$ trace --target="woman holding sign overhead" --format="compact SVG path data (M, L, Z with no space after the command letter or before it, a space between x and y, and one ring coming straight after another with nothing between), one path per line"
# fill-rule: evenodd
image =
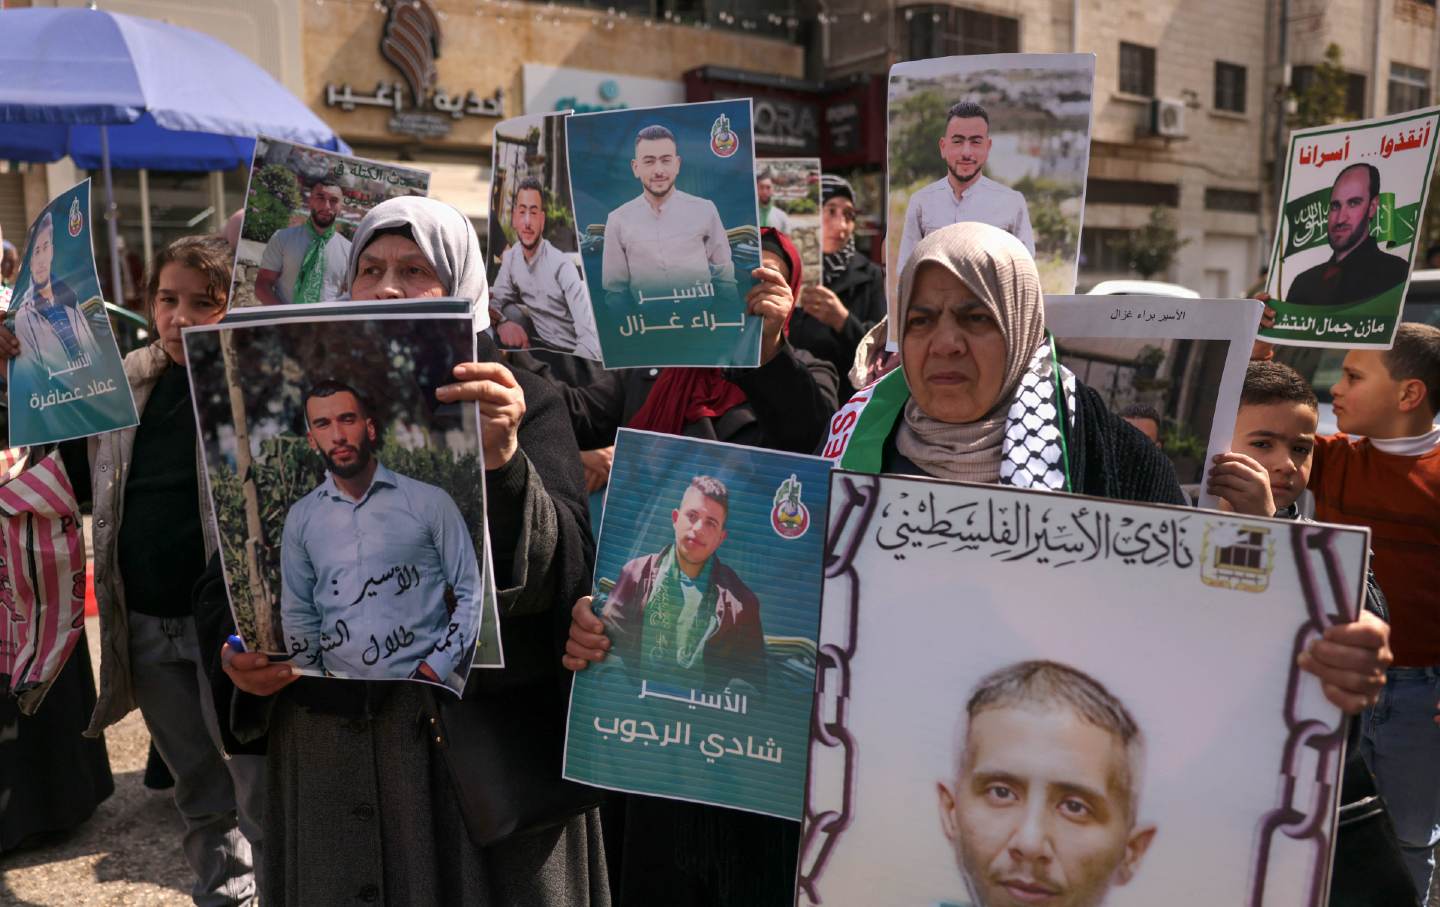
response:
M216 693L230 702L231 734L240 741L268 733L266 882L261 901L276 904L336 903L526 905L606 904L610 902L597 811L558 778L565 700L553 653L559 644L555 614L586 587L593 559L575 442L562 403L545 381L502 365L493 346L482 334L479 361L455 365L455 383L437 389L439 403L479 402L486 484L486 517L502 622L505 669L470 671L464 699L457 703L417 684L298 678L285 665L212 641L224 662ZM355 235L346 277L353 301L455 296L472 300L483 313L487 294L484 267L473 226L457 209L434 200L410 196L382 202L363 219ZM213 570L203 597L224 602L223 580Z

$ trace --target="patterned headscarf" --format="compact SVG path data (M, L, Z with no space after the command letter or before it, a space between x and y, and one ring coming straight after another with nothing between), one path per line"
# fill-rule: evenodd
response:
M832 253L823 253L823 284L832 285L845 273L857 249L853 232L840 249ZM823 174L821 178L822 205L831 199L837 197L846 198L854 205L855 199L853 188L845 179L833 174Z
M1000 478L1008 416L1023 378L1032 370L1045 338L1043 299L1036 265L1024 246L1008 232L986 224L970 222L948 226L925 237L915 248L901 275L896 324L907 383L912 387L919 380L918 363L904 363L903 333L919 267L933 263L956 277L980 299L998 325L1006 345L1006 363L1000 392L992 408L977 420L963 424L946 423L923 411L912 396L905 409L903 424L896 439L898 451L935 476L993 483Z

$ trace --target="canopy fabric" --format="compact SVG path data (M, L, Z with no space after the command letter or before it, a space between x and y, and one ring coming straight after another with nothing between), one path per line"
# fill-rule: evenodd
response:
M207 171L250 164L254 137L259 134L343 152L350 150L319 117L264 70L236 50L204 34L154 20L82 8L0 10L0 73L0 159L47 163L70 155L81 168L100 168L100 124L108 128L112 167Z

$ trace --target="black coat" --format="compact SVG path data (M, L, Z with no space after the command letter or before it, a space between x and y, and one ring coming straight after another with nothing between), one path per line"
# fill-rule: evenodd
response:
M1404 283L1409 273L1409 263L1405 258L1382 251L1374 238L1368 237L1342 260L1335 262L1334 257L1299 274L1290 285L1284 301L1296 305L1341 305L1362 302Z
M839 379L831 365L786 344L768 364L754 369L726 369L725 376L747 394L747 402L716 418L706 418L686 426L684 435L775 450L809 453L818 445L838 404L837 389ZM581 388L554 382L567 403L575 436L582 451L612 446L618 429L628 424L643 406L662 370L638 368L600 372L590 384ZM553 375L541 366L539 374L552 379Z
M836 294L849 311L846 322L838 332L797 307L790 319L789 341L798 348L809 352L834 367L840 379L839 396L841 401L848 400L855 390L850 384L847 376L852 367L856 350L862 337L886 315L885 272L862 254L856 252L839 278L826 286Z

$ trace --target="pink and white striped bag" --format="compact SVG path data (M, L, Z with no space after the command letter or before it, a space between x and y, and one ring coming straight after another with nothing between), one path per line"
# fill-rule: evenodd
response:
M27 448L0 450L0 695L7 691L18 697L21 713L33 714L73 650L83 631L86 576L86 556L78 503L57 448L27 468Z

